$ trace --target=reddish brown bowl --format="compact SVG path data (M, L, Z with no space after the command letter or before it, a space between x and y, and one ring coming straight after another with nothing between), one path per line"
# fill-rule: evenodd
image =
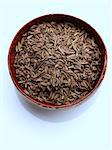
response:
M106 69L107 63L107 52L104 44L101 38L97 32L96 32L94 28L93 28L87 23L78 18L72 16L61 14L50 14L48 15L42 16L35 19L31 21L22 27L18 32L14 38L9 49L8 60L8 65L10 74L13 81L16 87L19 91L26 99L27 100L32 103L44 108L54 109L70 107L71 106L77 105L83 102L88 96L92 94L95 89L99 86L104 77ZM56 21L57 22L69 22L78 26L81 27L83 26L87 33L88 31L89 35L94 37L95 39L96 45L97 43L101 52L101 73L100 77L96 82L95 86L94 87L87 95L83 96L79 99L70 103L71 104L59 105L49 104L44 102L40 102L39 100L33 98L29 95L25 93L23 88L18 82L15 75L15 69L13 65L14 63L16 51L15 53L15 47L20 39L21 39L22 35L27 31L28 31L31 26L37 23L42 23L43 21L46 22Z

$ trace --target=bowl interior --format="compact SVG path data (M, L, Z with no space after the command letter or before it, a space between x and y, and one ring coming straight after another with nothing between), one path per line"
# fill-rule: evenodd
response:
M106 67L107 60L107 56L105 47L103 42L101 38L98 34L90 25L83 21L75 17L61 14L50 14L52 15L48 15L37 18L31 21L22 27L16 35L13 40L10 47L9 52L8 59L9 71L12 79L15 85L20 92L31 101L38 104L38 105L42 105L43 107L47 107L51 108L55 107L58 108L62 107L66 107L80 103L82 101L94 91L98 86L102 80L104 76ZM84 30L91 36L95 38L95 42L99 47L101 54L101 69L102 71L100 76L98 80L96 80L95 86L87 95L82 97L76 101L75 101L70 104L60 106L41 102L37 100L36 100L30 96L25 93L23 88L19 85L15 75L15 69L13 65L14 63L16 53L15 48L16 44L17 46L18 41L20 41L23 34L28 31L31 26L35 24L38 24L44 22L52 22L50 21L63 22L69 22L79 27L83 27Z

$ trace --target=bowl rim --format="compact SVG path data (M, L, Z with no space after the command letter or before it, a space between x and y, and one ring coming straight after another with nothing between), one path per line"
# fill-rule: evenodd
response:
M53 109L56 108L54 109L62 108L66 108L72 106L76 106L87 100L88 97L97 89L104 78L107 67L107 50L105 45L101 37L97 31L89 24L83 20L78 17L72 16L73 15L63 14L58 13L60 14L54 13L52 14L48 14L37 17L29 21L21 27L14 37L10 45L8 53L8 65L9 73L13 82L15 86L18 90L28 101L41 107ZM103 44L105 53L104 58L104 64L102 69L101 74L97 82L92 90L84 96L82 96L76 101L74 101L68 104L58 105L51 104L44 102L42 102L37 99L35 99L26 93L21 88L20 84L17 82L16 81L12 72L11 65L11 61L10 63L11 57L11 53L12 47L14 44L14 42L20 33L26 26L32 22L33 22L47 16L49 17L50 16L54 16L56 15L61 16L70 17L74 18L80 22L82 22L86 25L90 27L95 34L97 34L100 40Z

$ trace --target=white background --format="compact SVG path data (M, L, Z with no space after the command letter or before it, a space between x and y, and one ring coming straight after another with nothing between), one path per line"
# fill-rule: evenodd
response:
M111 51L112 49L110 45L111 34L110 32L112 27L110 14L111 12L110 0L31 0L21 0L17 1L11 0L0 0L0 150L64 150L112 150L111 135L112 135L111 130L112 129L110 124L111 120L111 112L112 106L111 99L112 101L111 92L111 85L110 76L112 76L112 66L110 65ZM91 96L87 102L76 108L74 108L64 111L49 111L34 107L23 101L17 93L9 75L7 61L8 50L12 40L17 31L26 23L32 19L41 15L47 14L49 13L63 13L73 15L80 18L84 20L93 26L98 32L101 36L106 46L108 53L108 65L106 74L104 79L102 83L98 89L93 96Z

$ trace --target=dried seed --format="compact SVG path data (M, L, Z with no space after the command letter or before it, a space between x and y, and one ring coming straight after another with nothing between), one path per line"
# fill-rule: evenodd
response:
M71 96L72 94L73 98L76 98L77 96L77 94L71 91Z
M74 55L76 54L71 54L73 55L69 55L68 54L67 59L72 59L77 56Z
M25 83L25 81L18 81L18 83L23 84L21 83Z
M32 35L30 35L26 38L29 39L30 39L34 36Z
M14 65L17 79L20 85L25 88L25 93L28 94L34 98L39 100L43 102L59 105L68 104L88 93L94 87L95 81L99 78L101 71L101 54L99 50L98 46L95 42L94 38L89 36L89 34L81 28L75 27L73 24L69 23L44 22L42 23L33 25L30 30L23 34L21 40L17 44L15 48L16 53Z

